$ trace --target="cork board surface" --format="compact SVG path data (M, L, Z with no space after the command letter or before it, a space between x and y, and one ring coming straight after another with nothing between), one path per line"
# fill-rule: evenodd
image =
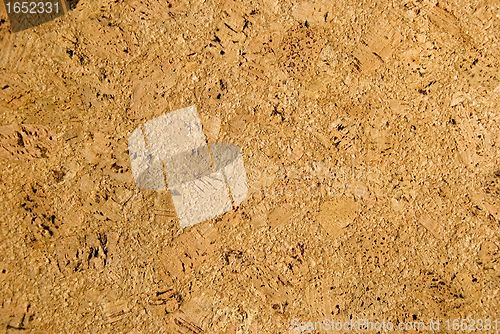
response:
M80 0L68 14L28 30L11 33L5 9L0 5L0 332L15 333L291 333L290 321L361 318L395 322L436 319L499 319L500 254L499 83L499 2L491 0L315 1L253 0L162 1L158 0L94 1ZM139 190L133 182L127 150L127 136L139 125L166 112L196 104L208 142L230 142L242 148L250 194L238 209L180 232L169 192Z

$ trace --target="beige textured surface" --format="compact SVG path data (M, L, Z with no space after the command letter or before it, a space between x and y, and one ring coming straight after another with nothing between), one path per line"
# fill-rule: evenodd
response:
M94 2L83 0L68 15L34 29L11 34L3 12L0 18L0 214L0 331L17 333L19 327L35 333L286 333L291 320L367 318L383 321L500 317L499 158L499 6L496 0L398 1L186 1L135 0ZM238 210L180 233L169 193L137 190L129 168L127 137L137 126L165 112L196 104L209 142L233 143L241 148L248 177L249 197Z

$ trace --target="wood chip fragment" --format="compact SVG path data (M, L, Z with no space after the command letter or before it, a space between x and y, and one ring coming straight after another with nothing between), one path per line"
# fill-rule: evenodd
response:
M442 226L440 224L437 220L431 218L428 214L424 213L419 217L418 222L423 226L436 238L441 239L443 234Z
M285 224L289 221L292 216L292 212L291 207L287 206L285 207L278 207L271 211L268 215L268 220L269 224L273 227L277 227Z

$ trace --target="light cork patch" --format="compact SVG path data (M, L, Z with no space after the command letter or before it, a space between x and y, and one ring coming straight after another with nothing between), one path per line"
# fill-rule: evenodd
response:
M316 218L316 220L329 235L333 237L337 237L341 235L343 231L348 225L352 224L358 214L359 206L353 199L340 197L323 202L321 205L320 210Z

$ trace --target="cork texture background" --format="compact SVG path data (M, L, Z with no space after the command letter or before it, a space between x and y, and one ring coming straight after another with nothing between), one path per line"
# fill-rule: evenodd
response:
M80 0L68 14L31 29L11 33L4 6L0 6L0 333L291 333L290 321L361 318L397 322L413 320L467 318L499 318L500 257L499 76L499 3L493 0L311 1L150 0L98 1ZM169 193L139 190L133 181L127 149L127 136L139 125L166 112L196 104L209 143L226 142L240 146L248 178L249 196L236 211L181 231Z

